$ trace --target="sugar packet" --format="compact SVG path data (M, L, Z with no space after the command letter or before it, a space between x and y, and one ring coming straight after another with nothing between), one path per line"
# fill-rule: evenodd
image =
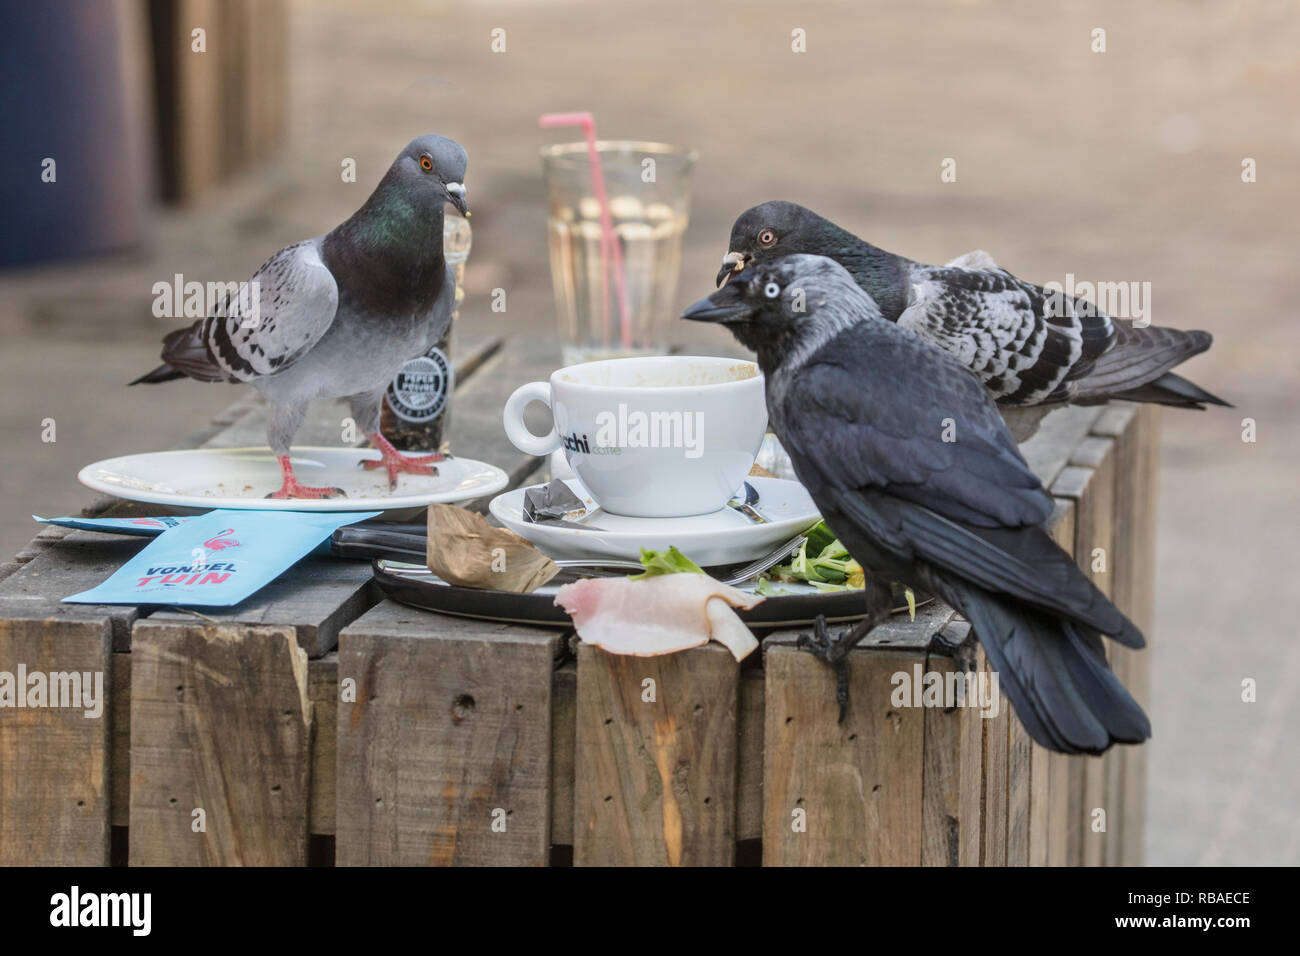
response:
M376 516L382 512L314 513L225 509L194 517L163 532L109 578L95 588L63 598L64 602L102 604L154 604L195 606L234 606L263 587L329 537L336 528Z

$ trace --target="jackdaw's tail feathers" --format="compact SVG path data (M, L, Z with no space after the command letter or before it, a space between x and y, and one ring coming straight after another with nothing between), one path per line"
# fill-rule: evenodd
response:
M1209 332L1153 326L1137 327L1130 320L1114 319L1116 338L1112 347L1096 359L1076 384L1075 401L1080 404L1103 401L1109 398L1203 410L1206 405L1232 406L1169 370L1184 361L1207 350L1213 342Z
M1147 716L1107 665L1101 636L1077 623L1029 607L954 578L948 578L941 589L943 598L956 607L969 621L1021 722L1033 739L1048 749L1065 753L1101 754L1115 743L1140 743L1151 735Z

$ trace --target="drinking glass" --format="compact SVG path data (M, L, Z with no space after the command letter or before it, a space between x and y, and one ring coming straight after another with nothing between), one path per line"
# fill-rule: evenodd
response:
M602 267L602 224L585 141L543 147L541 155L549 202L548 229L550 258L564 364L633 355L663 354L667 349L675 315L672 307L680 270L682 235L688 223L691 175L697 154L691 150L660 143L629 141L597 141L596 146L602 165L614 237L624 266L622 296L614 275L615 250L610 249L608 274Z

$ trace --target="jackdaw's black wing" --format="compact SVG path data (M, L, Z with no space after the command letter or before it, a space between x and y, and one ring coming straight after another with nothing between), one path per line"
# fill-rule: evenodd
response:
M986 391L954 358L893 326L860 326L840 334L816 351L793 374L772 417L801 479L822 509L837 512L903 561L919 561L995 594L1002 594L1074 620L1134 647L1143 646L1142 634L1093 585L1042 528L1054 504L1019 453Z
M1041 524L1051 513L1053 503L1019 453L998 412L977 380L954 359L920 338L898 332L893 326L877 325L873 330L862 326L843 332L815 352L797 371L781 411L787 436L796 443L806 436L808 449L817 448L815 465L822 483L842 489L876 486L952 519L984 527L1016 527Z

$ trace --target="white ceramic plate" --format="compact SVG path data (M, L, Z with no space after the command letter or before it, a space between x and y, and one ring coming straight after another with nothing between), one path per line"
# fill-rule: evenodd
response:
M661 550L674 546L701 566L725 565L757 558L819 521L819 512L804 487L799 482L770 478L748 477L760 497L755 508L770 521L758 525L730 507L710 514L672 518L642 518L614 515L600 510L578 478L564 480L588 508L588 516L580 520L593 529L589 530L526 522L523 517L524 489L516 489L494 498L489 510L504 526L530 541L551 558L609 557L639 560L641 549Z
M465 458L450 458L438 464L438 476L400 474L396 489L389 491L387 471L362 469L360 461L381 458L374 449L310 447L293 448L292 462L297 479L304 485L340 487L348 496L328 499L269 499L264 496L281 488L281 472L276 458L268 447L252 448L180 450L127 456L97 462L83 468L77 477L84 485L116 497L183 508L221 508L329 512L420 508L432 503L453 503L493 494L508 485L508 475L496 466Z

